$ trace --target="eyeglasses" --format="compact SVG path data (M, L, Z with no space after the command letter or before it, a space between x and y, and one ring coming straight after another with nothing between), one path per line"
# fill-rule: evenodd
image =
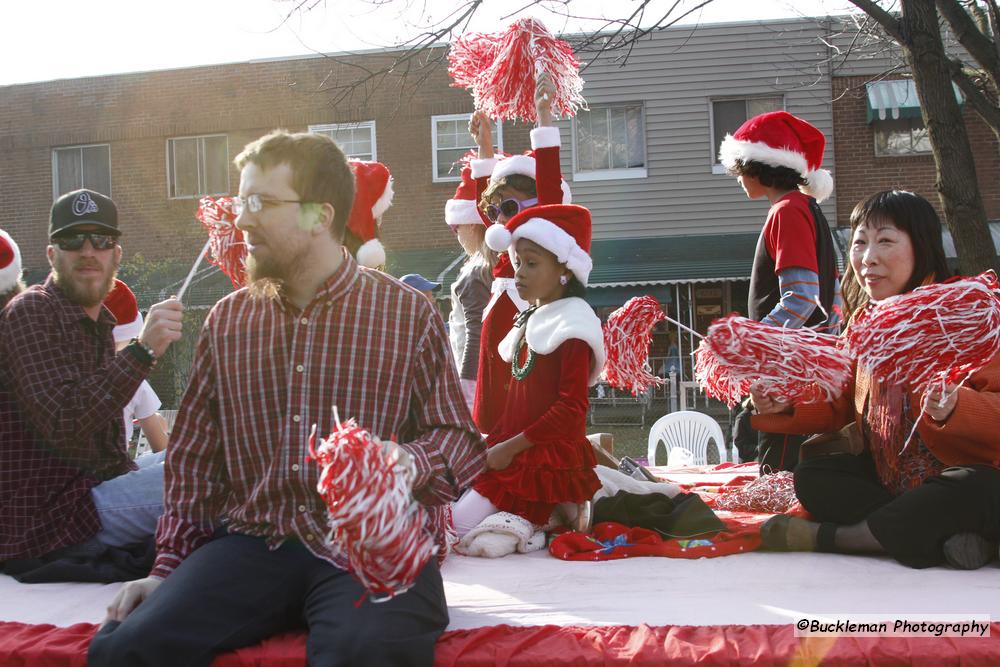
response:
M537 204L538 198L532 198L524 200L519 200L511 198L502 201L498 204L491 204L486 207L486 215L491 221L496 222L501 214L509 219L521 211Z
M63 251L77 251L81 249L85 241L89 240L94 250L108 250L114 248L117 244L117 237L112 235L103 234L88 232L71 234L54 237L50 240Z
M233 197L233 211L236 216L241 215L245 210L251 213L258 213L268 206L272 206L284 203L294 203L301 204L306 202L299 200L294 200L274 199L265 197L259 194L252 194L245 197L238 196Z

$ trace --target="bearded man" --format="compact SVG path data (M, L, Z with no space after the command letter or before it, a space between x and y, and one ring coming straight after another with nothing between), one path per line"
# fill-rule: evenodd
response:
M157 531L157 561L149 578L127 583L109 607L107 622L91 643L87 664L94 667L134 664L208 666L217 654L295 627L308 627L307 658L309 665L432 666L435 644L448 622L442 579L434 558L424 566L412 589L383 603L368 601L342 553L327 541L327 511L317 489L320 468L308 458L308 439L314 423L322 435L334 427L331 406L377 437L395 442L414 470L413 496L427 507L434 535L443 543L445 510L485 467L485 445L466 407L439 311L426 298L386 274L360 266L342 245L354 194L354 176L340 148L326 135L277 131L249 144L234 162L241 171L236 225L246 235L249 285L219 301L207 317L194 354L192 372L167 449L164 512Z
M174 299L153 306L138 338L116 355L112 331L116 319L101 302L112 288L122 254L117 207L109 197L86 189L63 194L51 207L47 256L52 270L44 284L32 286L12 299L0 314L0 561L37 558L66 553L93 555L108 547L124 547L150 538L162 509L162 456L129 460L121 415L124 408L156 362L181 335L182 305Z

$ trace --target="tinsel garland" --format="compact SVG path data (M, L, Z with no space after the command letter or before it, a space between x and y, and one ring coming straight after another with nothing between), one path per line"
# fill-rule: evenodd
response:
M714 509L723 511L778 514L787 512L798 502L794 490L793 473L786 471L781 471L762 476L738 489L720 494L714 505Z

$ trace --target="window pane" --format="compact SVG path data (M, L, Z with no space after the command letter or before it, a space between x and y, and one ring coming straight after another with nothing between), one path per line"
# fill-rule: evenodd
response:
M459 162L467 152L468 148L458 148L456 149L446 149L438 150L437 155L437 178L460 177L460 170L455 163Z
M56 150L56 166L57 190L60 196L66 193L82 187L82 176L81 151L77 148Z
M627 166L631 168L645 167L645 139L642 112L641 107L630 107L627 112L628 161Z
M229 191L228 178L228 170L227 137L223 136L216 137L206 137L203 144L205 153L203 158L205 187L199 194L225 194Z
M611 168L617 169L628 168L628 163L627 151L628 149L628 141L626 123L626 112L624 108L615 108L609 110L610 135L609 146Z
M449 178L458 179L460 171L457 167L453 168L454 164L467 154L470 150L474 150L478 147L468 130L469 117L464 117L455 119L435 119L435 125L436 143L434 148L436 152L437 166L436 179ZM494 144L497 149L503 149L498 135L498 125L494 120L491 125Z
M932 153L932 148L928 132L921 119L913 119L912 136L912 152L917 153Z
M783 109L783 99L779 96L774 97L765 97L749 98L747 101L747 117L750 118L760 114Z
M645 140L642 116L642 106L597 106L578 114L575 124L576 140L576 169L581 172L599 170L641 168L645 163Z
M110 171L110 146L94 146L81 149L83 169L83 186L108 196L111 194Z
M197 138L170 140L173 159L173 171L168 177L173 179L171 193L172 197L181 197L196 196L198 192L198 161Z
M596 110L591 113L594 150L594 156L595 168L600 169L609 169L611 164L610 145L610 110L606 108Z
M718 160L718 153L722 142L726 135L735 132L747 119L747 108L745 100L726 100L713 102L713 144L715 148L714 154L715 160Z

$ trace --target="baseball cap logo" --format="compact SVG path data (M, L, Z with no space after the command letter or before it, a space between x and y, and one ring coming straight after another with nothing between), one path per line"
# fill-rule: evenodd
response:
M74 199L72 204L72 208L74 215L79 216L98 212L98 207L88 193L84 192L77 195Z

